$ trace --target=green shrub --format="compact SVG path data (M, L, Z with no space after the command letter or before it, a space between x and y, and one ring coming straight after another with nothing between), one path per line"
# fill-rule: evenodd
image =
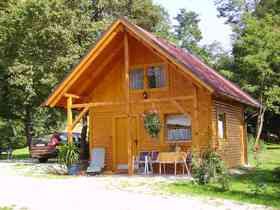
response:
M79 159L79 148L74 144L66 144L59 148L58 159L59 159L59 163L64 164L67 168L72 165L76 163L78 163Z
M209 149L205 151L199 156L195 155L194 157L193 166L193 176L196 182L203 185L212 182L216 182L220 185L222 190L229 190L230 186L230 177L227 169L224 163L221 159L217 152Z

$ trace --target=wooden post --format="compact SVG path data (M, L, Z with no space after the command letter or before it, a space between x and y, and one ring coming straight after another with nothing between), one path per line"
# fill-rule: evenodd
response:
M198 128L199 124L198 113L198 95L197 90L198 92L197 88L198 90L197 86L194 85L194 89L193 106L193 118L192 123L194 128L193 139L192 143L193 143L192 147L197 151L198 150L200 145L200 141L198 133Z
M127 140L128 158L128 175L133 175L133 164L132 147L131 120L130 105L129 86L129 55L128 36L126 30L124 33L124 59L125 77L125 86L124 88L126 100L126 112L128 117L127 120Z
M73 128L73 123L72 108L72 96L67 96L67 136L68 142L69 144L73 142L72 130Z

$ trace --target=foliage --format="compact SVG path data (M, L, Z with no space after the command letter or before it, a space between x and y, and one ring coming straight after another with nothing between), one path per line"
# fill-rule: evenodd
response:
M203 185L210 183L211 181L215 181L219 183L220 183L222 190L229 190L230 177L229 176L228 171L220 157L216 152L209 149L207 149L207 150L203 152L201 156L199 158L196 154L194 161L193 168L194 173L193 174L194 179L200 184Z
M144 115L144 126L150 136L153 138L157 137L159 133L161 128L161 124L159 114L157 112L151 111L145 114Z
M22 136L23 130L23 129L21 125L17 121L7 120L9 121L3 120L1 124L0 122L0 148L2 148L6 149L10 146L14 149L21 148L25 146L26 145L26 141L23 135Z
M248 15L244 20L246 26L240 39L235 42L234 49L236 62L239 68L238 77L243 88L259 99L263 106L276 113L279 113L280 93L279 85L280 81L280 72L278 71L280 63L280 35L279 31L280 25L280 17L276 16L267 15L264 19L258 20Z
M59 159L59 163L64 164L67 168L72 165L78 162L79 160L79 148L74 144L66 144L59 148L58 159Z
M199 21L200 23L199 15L193 11L188 11L185 9L180 9L180 11L175 18L177 24L174 25L174 35L175 43L176 41L178 47L186 49L199 57L204 61L210 64L210 56L212 52L212 51L209 50L210 46L200 46L199 43L202 39L202 33L199 27Z
M274 123L270 121L279 119L279 111L280 93L279 84L280 80L279 65L279 42L280 38L279 33L280 23L279 8L280 0L257 1L251 0L216 0L216 4L219 16L227 19L227 23L230 23L233 27L234 35L232 57L233 59L224 60L217 68L221 67L227 71L219 70L225 72L229 79L237 83L243 89L248 92L258 100L262 106L259 111L256 123L249 119L255 129L257 144L261 134L263 125L267 128L272 129ZM268 111L270 116L276 116L266 121L264 120ZM249 109L249 116L255 119L254 111Z
M188 11L188 13L185 9L181 9L179 13L175 18L178 24L174 26L176 39L178 40L179 47L188 49L192 52L196 52L198 45L197 47L198 42L202 39L202 33L199 28L199 21L200 23L199 15L192 11Z
M259 195L265 193L265 192L267 188L267 184L262 182L256 182L258 183L254 183L254 185L249 185L249 189L250 191L254 196Z
M255 10L260 0L215 0L215 3L217 7L218 15L220 17L226 18L226 23L232 24L234 25L238 25L242 23L242 17L244 13L247 13Z

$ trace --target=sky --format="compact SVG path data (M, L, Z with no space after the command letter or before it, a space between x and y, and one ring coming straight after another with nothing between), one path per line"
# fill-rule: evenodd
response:
M228 50L231 48L231 43L230 39L231 29L229 25L224 24L225 20L217 17L218 13L214 4L214 0L153 0L158 4L162 5L169 13L172 21L174 21L174 17L178 14L180 8L184 8L187 10L191 10L196 12L200 17L201 21L199 25L203 35L203 39L200 44L209 44L216 40L216 41L220 42L225 49Z

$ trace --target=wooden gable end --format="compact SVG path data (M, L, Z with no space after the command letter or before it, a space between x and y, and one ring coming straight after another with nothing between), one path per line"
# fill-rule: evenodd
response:
M209 90L209 87L197 78L190 73L192 72L184 71L176 64L176 61L172 61L164 52L159 49L146 39L140 32L135 30L127 21L120 19L113 24L112 26L98 42L94 48L89 51L89 52L63 81L55 89L43 105L54 107L55 106L66 107L66 100L65 95L66 93L80 96L80 98L75 100L75 103L85 103L89 102L93 95L92 91L102 79L104 79L109 72L118 65L121 65L121 61L123 57L123 53L124 45L123 47L124 31L128 32L130 45L129 45L131 56L131 61L130 66L148 63L169 63L173 65L175 70L179 72L182 76L187 76L194 80L196 84Z

